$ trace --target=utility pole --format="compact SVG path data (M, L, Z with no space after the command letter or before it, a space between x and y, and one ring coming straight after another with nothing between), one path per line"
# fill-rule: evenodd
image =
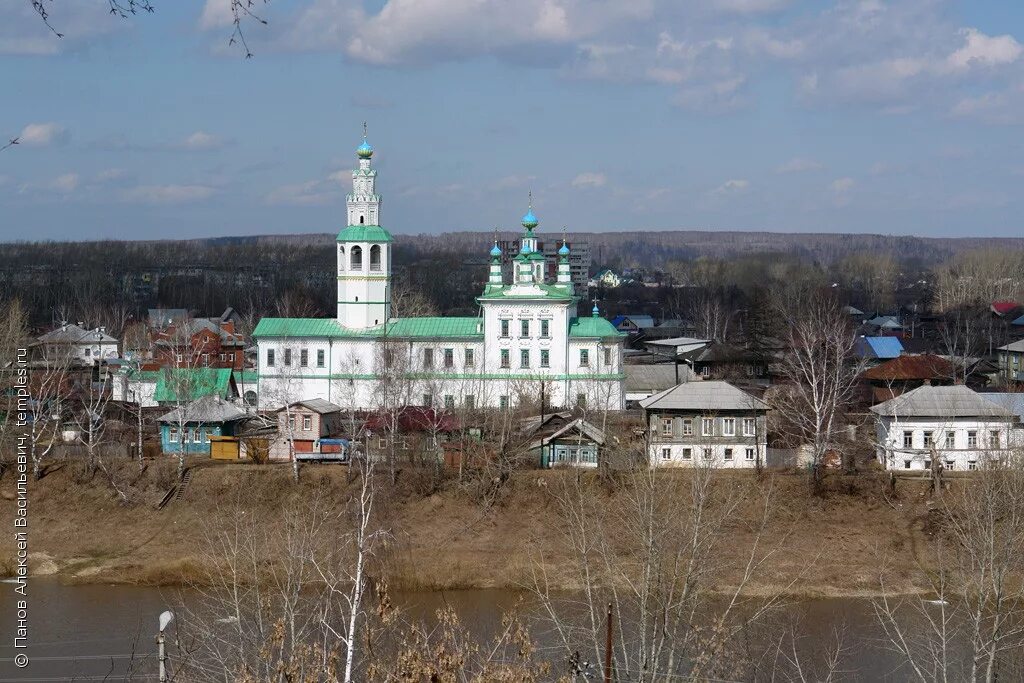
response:
M604 679L605 683L612 683L612 652L613 632L612 615L613 617L612 607L612 603L608 603L607 609L606 632L605 660L604 667Z

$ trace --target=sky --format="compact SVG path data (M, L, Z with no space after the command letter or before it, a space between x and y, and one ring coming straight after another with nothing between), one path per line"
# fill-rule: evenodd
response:
M125 19L109 15L109 0L46 1L54 36L26 0L0 0L0 141L19 136L19 144L0 151L0 240L169 239L234 235L334 232L345 226L344 202L365 120L374 149L384 226L399 234L516 228L531 190L541 232L681 229L873 233L964 237L1024 235L1024 4L1017 0L946 2L934 0L273 0L240 23L251 58L232 32L231 0L150 0L156 11Z

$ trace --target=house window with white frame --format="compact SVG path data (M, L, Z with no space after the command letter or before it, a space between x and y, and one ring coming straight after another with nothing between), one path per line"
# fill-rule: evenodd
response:
M303 416L303 431L310 431L312 428L312 420L311 416Z
M579 365L582 367L589 367L589 350L585 349L581 349L579 352Z
M903 432L903 448L913 448L913 432L908 430Z
M661 448L661 454L662 460L671 460L671 448L667 447Z
M970 430L967 434L967 444L968 448L976 448L978 445L978 433L974 430Z
M287 420L288 431L294 431L296 423L295 416L289 416Z
M693 436L693 420L688 418L682 421L682 436Z
M682 453L682 460L692 460L692 449L688 447L687 448L683 448Z
M723 418L722 423L722 436L735 436L735 418Z
M170 443L174 443L178 442L179 438L179 433L177 427L170 427L168 431L168 440Z
M743 418L743 435L747 437L752 437L756 435L756 418Z
M755 448L745 448L745 459L748 461L753 461L755 458Z
M923 432L923 442L925 448L929 448L935 445L934 438L934 432L927 430Z
M945 435L945 448L954 448L955 444L955 431L947 431Z
M710 460L712 457L712 449L708 447L704 447L706 448L703 448L703 456L705 460Z
M989 448L996 449L1001 448L1001 435L1000 431L996 430L991 430L989 433Z
M714 418L702 418L702 436L712 436L714 432Z
M670 418L662 418L661 432L663 436L672 436L672 426L673 420Z
M733 457L733 449L731 448L725 448L724 451L724 460L728 461L732 461Z

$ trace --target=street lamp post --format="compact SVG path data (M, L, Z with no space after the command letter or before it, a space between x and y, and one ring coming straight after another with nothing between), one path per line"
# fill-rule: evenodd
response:
M159 679L160 683L166 683L168 680L166 666L165 637L165 631L174 618L173 612L165 611L159 616L159 632L157 637L158 649L159 673Z

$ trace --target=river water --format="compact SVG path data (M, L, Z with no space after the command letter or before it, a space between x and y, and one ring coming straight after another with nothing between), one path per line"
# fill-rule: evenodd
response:
M25 651L13 649L16 597L12 583L0 583L0 683L72 680L126 680L125 672L132 671L131 680L155 681L157 669L155 636L158 614L176 604L180 596L175 589L98 585L68 586L51 579L35 579L30 582L30 647ZM897 659L883 645L870 601L853 599L803 601L787 606L775 618L796 624L803 635L799 648L808 655L819 655L831 643L836 629L844 631L843 643L849 650L841 665L845 672L838 680L862 681L905 680ZM430 619L437 608L450 604L466 627L486 639L497 630L503 613L517 602L518 596L510 591L472 590L444 592L399 594L393 597L411 619ZM28 668L16 668L13 658L20 651L31 659ZM556 671L564 670L564 658L557 652L552 656ZM544 628L538 628L534 636L544 640Z

